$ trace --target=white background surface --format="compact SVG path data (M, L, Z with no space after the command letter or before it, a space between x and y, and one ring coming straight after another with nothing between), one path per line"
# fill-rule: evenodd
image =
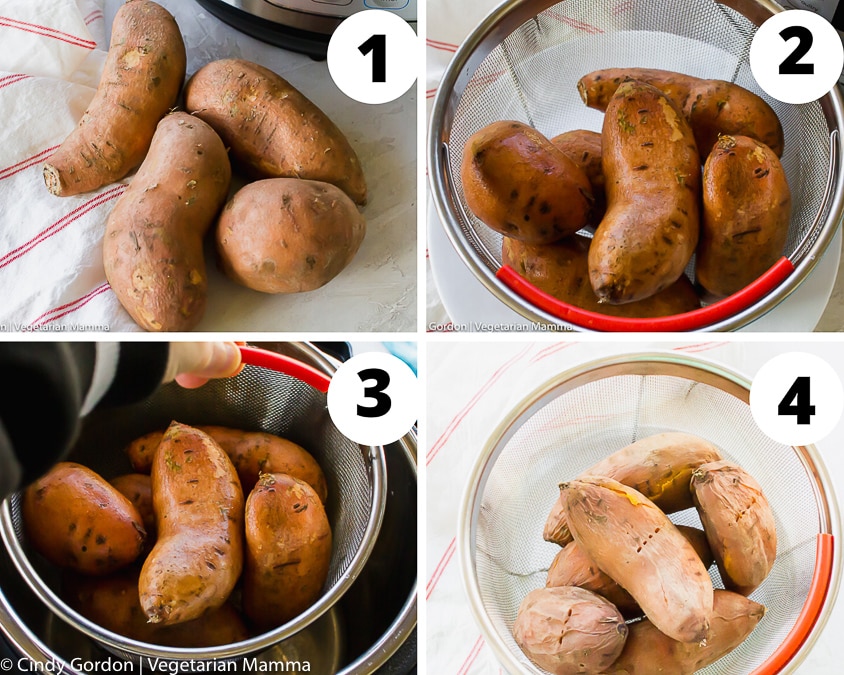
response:
M758 369L769 359L788 350L814 353L828 362L839 376L844 379L844 351L837 340L750 341L733 336L731 340L705 341L701 338L682 341L593 340L589 342L480 342L431 340L427 346L427 441L425 450L427 546L425 571L427 606L427 673L479 674L500 672L500 667L483 641L468 608L460 580L458 556L454 550L458 508L468 473L490 432L516 403L555 373L597 358L629 352L674 350L695 357L715 361L751 379ZM802 675L830 675L841 672L838 642L844 631L844 601L839 597L828 624L815 647L796 672ZM844 493L844 426L840 421L829 436L816 444L839 495Z

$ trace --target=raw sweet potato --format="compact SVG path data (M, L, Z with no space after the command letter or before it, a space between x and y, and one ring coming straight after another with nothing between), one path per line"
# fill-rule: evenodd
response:
M724 584L733 590L748 596L767 576L776 560L777 538L775 519L768 502L756 480L740 467L725 461L703 464L692 473L691 492Z
M708 638L713 598L713 589L710 577L694 548L662 511L642 494L614 480L598 476L584 476L576 480L561 485L566 517L574 539L591 560L630 594L655 626L669 637L682 642L699 642Z
M246 615L257 627L268 629L281 625L306 610L321 596L331 561L332 537L329 522L321 501L308 484L284 474L263 474L247 499L246 510L246 560L243 583L243 608Z
M129 500L99 475L86 467L72 462L63 462L55 465L49 472L27 488L22 499L22 518L27 539L37 551L53 564L86 574L105 575L133 562L141 554L146 535L139 513Z
M206 64L190 78L185 88L185 104L188 111L194 113L213 127L231 150L235 162L255 179L286 177L322 181L336 185L358 204L366 204L366 184L359 160L347 139L332 121L315 105L283 78L266 68L242 59L223 59Z
M69 605L84 616L107 630L141 642L173 647L196 648L226 645L247 639L249 635L243 620L235 608L229 602L191 621L174 625L150 624L141 606L139 598L137 570L127 570L102 578L64 578L62 588L62 595Z
M684 643L673 640L662 633L647 619L629 625L629 635L622 653L616 662L603 671L604 675L690 675L713 663L735 648L748 637L765 614L765 607L738 594L716 588L714 592L713 611L710 621L710 635L705 643Z
M464 194L469 208L483 223L501 234L534 244L551 243L579 230L588 222L593 201L589 180L581 169L560 150L535 129L517 121L499 121L482 128L469 138L464 146L461 173Z
M202 240L226 198L231 172L226 150L218 136L207 124L185 113L172 113L159 123L147 157L126 191L118 200L107 222L103 246L103 255L106 277L121 304L142 328L152 331L184 331L195 327L203 316L206 304L207 282Z
M745 136L721 136L706 160L703 175L703 206L701 235L696 254L695 274L697 282L713 296L722 297L739 291L763 274L782 256L788 234L791 210L791 194L783 167L774 152L764 144Z
M142 520L148 541L153 542L156 536L156 528L152 497L152 484L149 475L137 473L130 473L113 478L109 482L135 506Z
M48 190L56 196L68 196L90 191L121 179L140 164L149 148L158 122L175 103L185 78L186 54L181 33L172 15L159 5L148 0L129 0L117 10L112 28L109 52L97 91L78 126L44 165L43 174Z
M223 271L233 280L249 288L267 293L294 293L314 290L334 279L351 261L363 241L366 227L364 219L348 196L335 186L324 182L286 178L276 178L254 182L239 190L226 205L220 217L216 232L217 249Z
M521 603L513 628L513 635L520 648L537 666L555 675L567 675L595 673L609 667L621 653L629 630L620 613L610 602L589 591L575 587L540 588L530 592Z
M573 540L558 552L549 568L546 583L546 587L575 586L595 592L615 605L626 618L634 618L642 615L641 609L631 595L597 567ZM677 529L690 543L706 568L712 564L713 556L704 532L697 528L679 525Z
M691 129L683 116L664 94L647 83L632 81L620 85L609 104L603 123L603 167L607 188L607 213L597 228L589 252L590 281L599 301L620 304L642 299L655 294L674 283L684 272L698 242L699 220L700 161Z
M218 608L227 600L243 568L243 520L244 500L237 474L227 455L207 434L174 421L165 433L156 453L152 469L153 498L158 530L158 541L142 567L139 583L140 602L150 623L177 624L199 617L207 611Z
M722 459L719 450L711 443L694 435L680 432L666 432L643 438L613 453L586 470L582 475L599 475L614 479L640 492L655 503L666 513L673 513L693 506L689 485L693 471L700 465ZM572 540L565 521L561 495L549 514L543 535L546 540L563 545Z
M590 218L593 223L597 224L603 217L606 208L605 189L605 180L602 168L602 142L600 133L581 129L564 132L550 139L552 143L581 168L589 181L594 202Z
M739 85L721 80L706 80L670 71L636 68L616 68L594 71L581 78L577 86L582 99L587 106L600 110L606 110L611 98L620 84L629 80L645 82L658 88L671 100L690 122L701 157L706 158L720 135L741 135L748 136L768 145L778 156L782 156L784 141L783 129L774 111L763 99Z
M621 305L600 303L591 286L589 279L588 258L590 238L576 234L551 244L532 245L507 237L502 240L502 262L508 265L539 289L562 301L583 309L612 316L634 318L647 318L679 314L700 308L700 301L692 283L686 275L682 275L670 286L650 297Z
M196 428L211 436L228 455L236 469L244 492L248 494L257 482L260 473L284 473L307 483L314 489L324 504L327 498L327 483L322 469L310 453L300 446L288 440L266 432L248 431L219 426L196 425ZM131 442L126 450L134 470L145 474L150 471L156 450L163 434L161 430L140 437Z

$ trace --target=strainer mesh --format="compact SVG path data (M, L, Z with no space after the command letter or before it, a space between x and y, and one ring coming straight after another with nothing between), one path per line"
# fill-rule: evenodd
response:
M356 553L364 546L368 522L376 501L371 462L366 449L354 443L339 432L331 421L326 406L326 396L299 380L264 368L247 366L236 378L214 380L196 390L187 390L175 384L165 386L145 402L132 406L96 411L87 418L80 436L69 459L90 467L107 479L132 470L122 449L133 439L147 432L165 428L173 420L192 425L209 424L274 433L298 443L312 454L323 469L328 486L327 514L332 526L333 546L330 568L324 589L326 593L345 576L356 573L349 567ZM57 593L60 588L60 573L31 551L22 533L20 509L20 493L12 497L10 507L15 534L36 576ZM131 658L131 651L112 650L127 658Z
M516 29L487 55L469 80L457 103L448 138L448 177L456 194L456 205L462 234L492 272L501 266L501 237L471 214L465 200L460 173L461 153L467 139L481 127L496 121L512 119L532 125L549 138L571 129L601 130L603 114L585 107L575 86L578 78L596 69L614 67L646 67L676 71L703 78L733 81L763 97L777 113L785 133L785 152L782 160L792 192L792 217L785 252L796 264L821 232L814 224L825 211L824 194L831 161L829 147L830 128L819 103L795 106L773 100L761 91L751 74L747 55L755 27L742 15L711 0L693 0L683 3L682 11L670 11L661 2L567 0L545 10Z
M513 436L502 446L482 493L474 543L477 578L484 607L500 637L528 670L535 669L512 639L512 627L520 602L529 591L545 586L546 573L559 547L542 539L544 520L558 496L558 483L572 478L612 452L645 436L665 431L682 431L704 437L717 445L725 457L739 464L758 480L770 502L777 524L778 554L771 574L750 597L768 607L766 616L743 645L701 673L746 673L765 661L793 627L807 597L814 568L816 537L819 531L819 514L811 480L793 448L772 442L757 429L747 404L711 385L669 375L617 375L581 386L550 401L524 421ZM671 516L676 523L702 527L694 508ZM724 588L714 565L711 574L716 587Z

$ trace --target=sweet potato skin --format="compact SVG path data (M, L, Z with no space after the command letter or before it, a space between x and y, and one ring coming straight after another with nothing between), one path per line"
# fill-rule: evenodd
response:
M739 291L766 272L783 254L788 234L791 210L791 194L783 167L774 152L764 144L745 136L721 136L705 162L703 177L703 205L701 235L697 251L695 273L697 282L713 296L724 297Z
M582 550L573 540L559 551L552 562L547 574L546 587L575 586L589 590L599 595L615 605L625 618L635 618L642 615L642 611L632 596L601 570ZM678 525L677 529L691 544L704 566L708 569L714 559L704 532L697 528Z
M243 620L235 608L228 603L206 613L194 620L172 626L149 623L140 604L138 586L138 570L125 570L103 578L67 578L63 580L62 594L70 606L87 618L110 631L141 642L174 647L196 648L226 645L247 639L249 635Z
M227 600L241 572L243 564L243 521L244 499L237 475L229 458L207 434L174 421L163 436L152 466L153 499L159 536L155 546L143 565L139 582L139 595L144 612L151 623L176 624L195 619L207 611L218 608Z
M322 504L315 492L308 484L286 475L275 473L263 474L248 498L246 508L246 563L243 579L243 607L246 615L258 628L267 629L278 626L293 618L311 606L320 596L327 577L331 557L332 537L329 521Z
M590 284L588 261L590 238L576 234L554 243L542 245L531 245L505 236L502 243L502 262L508 265L542 291L562 301L583 309L611 316L633 318L648 318L680 314L700 308L700 301L693 285L686 275L681 275L675 283L650 297L621 305L612 305L599 302Z
M594 202L590 217L591 222L597 224L603 217L606 208L605 187L605 180L602 168L602 143L601 134L593 131L579 129L565 132L550 139L552 143L581 168L589 181Z
M486 225L503 235L534 244L551 243L579 230L588 222L593 199L588 178L580 168L538 131L518 121L499 121L482 128L470 137L464 146L461 171L464 194L470 210Z
M226 198L231 175L231 169L225 147L214 131L205 123L185 113L171 113L159 123L148 154L127 190L118 200L107 222L103 246L103 255L106 277L122 305L140 326L149 331L185 331L195 327L204 314L207 294L207 279L202 240Z
M62 462L55 465L49 472L27 488L22 499L22 517L27 538L34 548L53 564L85 574L94 575L105 575L131 563L141 554L146 536L140 515L131 502L99 475L86 467L72 462Z
M148 543L154 541L156 536L156 528L152 497L152 484L149 475L137 473L132 473L118 476L110 480L111 485L127 498L137 510L147 534Z
M115 16L108 55L96 94L77 127L45 164L43 174L48 190L56 196L69 196L91 191L120 179L140 164L150 145L158 122L175 103L185 78L186 54L181 33L172 15L157 3L146 0L129 0L118 9Z
M756 480L740 467L727 461L703 464L692 473L691 492L725 586L744 595L749 594L765 580L775 561L777 545L776 523L768 501Z
M286 178L275 178L252 183L239 190L226 205L220 217L216 232L216 243L221 267L228 277L246 287L266 293L295 293L313 290L326 284L340 274L355 256L365 236L366 222L351 200L339 188L324 182Z
M736 593L715 588L712 617L710 621L710 636L705 644L697 643L684 643L673 640L662 633L647 619L630 625L627 642L619 658L610 667L603 671L604 675L690 675L713 663L735 648L748 637L764 616L765 607Z
M231 149L233 159L255 179L289 177L327 182L339 186L356 204L366 204L367 189L360 161L345 136L323 112L288 82L267 68L241 59L223 59L206 64L190 78L185 88L185 108L211 125Z
M661 91L645 83L630 81L619 86L609 104L603 126L603 169L607 186L607 213L597 228L589 252L590 282L600 302L622 304L652 296L675 282L683 273L697 245L699 228L700 160L691 129L682 114Z
M585 553L604 572L630 593L654 625L671 638L684 642L699 642L707 638L713 598L713 589L710 577L694 548L662 511L640 493L611 479L598 476L586 476L561 485L567 521L575 540Z
M524 653L538 666L555 675L569 675L598 672L607 667L619 656L626 640L628 629L621 614L611 603L590 591L570 586L538 589L529 593L521 603L513 628L514 638Z
M600 110L606 110L612 96L620 84L630 80L645 82L658 88L682 111L692 127L700 155L704 158L708 155L720 135L743 135L751 137L769 146L778 157L782 156L784 145L783 129L773 109L760 97L739 85L721 80L706 80L670 71L638 68L615 68L594 71L581 78L577 86L582 99L587 106Z
M596 475L611 478L640 492L657 505L666 513L673 513L693 506L689 484L694 470L701 465L722 459L717 446L697 436L680 432L665 432L643 438L613 453L586 470L582 475ZM544 539L563 545L572 540L566 524L561 496L555 504L547 519L544 534Z
M308 483L315 491L324 504L328 496L327 483L321 467L309 452L293 442L273 434L257 431L248 431L219 426L197 424L196 428L212 437L230 458L238 474L242 488L247 495L258 481L260 473L284 473ZM147 474L151 469L154 455L163 435L163 431L154 431L133 440L125 450L135 471Z

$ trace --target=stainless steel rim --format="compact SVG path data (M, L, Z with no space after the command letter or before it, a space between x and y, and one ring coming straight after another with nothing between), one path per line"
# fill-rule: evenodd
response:
M458 214L462 210L449 177L449 139L455 109L466 84L481 62L509 33L502 25L520 25L560 0L507 0L486 16L458 49L445 72L433 104L428 137L428 162L430 187L439 220L451 243L464 263L492 294L511 309L534 323L561 326L587 332L592 330L562 320L528 302L496 278L495 274L463 235ZM791 275L767 297L728 318L701 328L700 332L736 330L758 319L773 309L793 293L812 271L827 249L844 217L844 173L840 166L844 145L841 132L844 127L844 100L837 86L822 99L822 107L837 121L830 133L830 166L827 188L828 209L819 215L819 235L811 244L803 243L797 246L790 260L796 266ZM723 0L722 4L732 7L758 24L783 8L768 0Z
M346 572L334 586L303 614L290 622L273 630L240 642L218 647L202 648L180 648L156 646L136 641L104 629L73 610L39 578L33 569L15 538L9 499L4 500L0 506L0 536L16 569L39 599L60 618L96 641L139 658L214 660L240 658L263 650L295 634L315 621L336 604L354 582L373 550L384 515L386 490L386 466L383 446L360 446L369 455L372 491L372 506L360 546L348 564ZM290 344L293 354L330 376L338 368L328 357L308 343Z
M662 353L639 353L598 359L562 372L542 384L521 400L492 432L469 474L458 515L457 551L460 563L461 580L474 618L497 660L510 672L543 675L543 671L531 666L526 670L501 640L484 607L475 566L474 544L482 494L493 466L506 445L522 424L549 401L584 384L619 374L650 374L693 375L695 380L715 386L744 402L749 403L750 381L745 377L714 363L682 355ZM816 622L806 640L783 672L792 673L806 657L828 621L839 589L841 572L841 522L832 482L815 445L793 447L807 471L814 478L815 496L820 516L820 531L834 536L834 548L832 576L824 605Z

